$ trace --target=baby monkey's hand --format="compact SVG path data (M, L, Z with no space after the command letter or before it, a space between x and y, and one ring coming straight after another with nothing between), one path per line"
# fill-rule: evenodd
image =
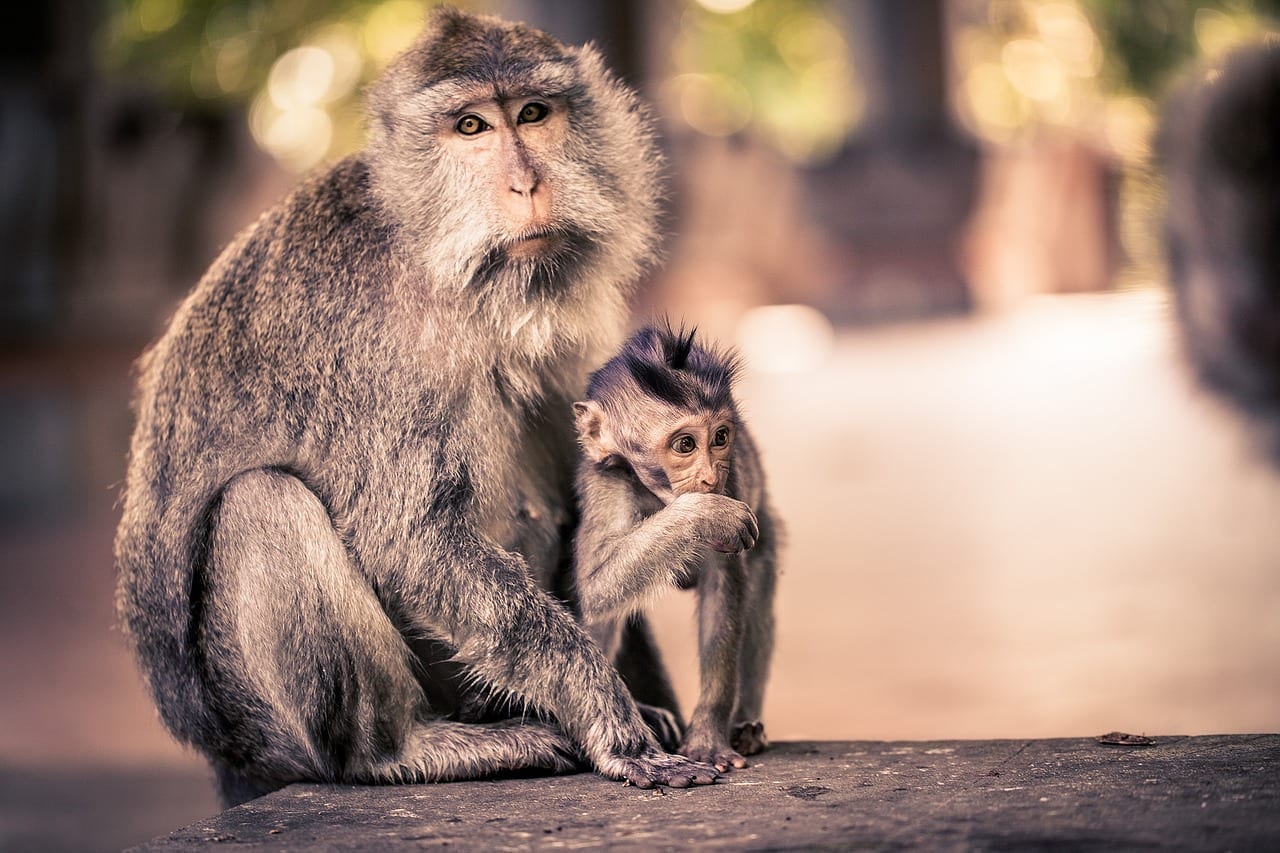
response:
M698 531L701 538L715 550L722 553L735 553L752 549L760 535L756 516L747 504L724 495L709 493L687 493L677 497L673 503L698 519Z

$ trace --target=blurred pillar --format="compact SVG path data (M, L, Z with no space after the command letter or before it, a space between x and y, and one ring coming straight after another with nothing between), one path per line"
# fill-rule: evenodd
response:
M847 30L867 89L867 114L861 132L829 163L806 172L811 209L833 250L825 273L828 313L839 322L859 322L906 319L968 310L972 300L956 260L957 246L977 190L978 148L954 127L947 106L948 81L943 0L851 0L844 6Z
M79 477L85 466L77 436L75 400L67 388L49 380L59 369L43 370L30 366L45 344L65 341L65 309L83 242L83 146L86 79L89 71L88 34L95 10L77 0L52 0L42 3L0 4L0 526L66 511L74 502Z
M50 0L44 3L15 3L0 5L0 319L0 336L10 340L45 334L56 325L78 248L82 221L82 145L85 83L88 70L88 33L92 12L76 0Z

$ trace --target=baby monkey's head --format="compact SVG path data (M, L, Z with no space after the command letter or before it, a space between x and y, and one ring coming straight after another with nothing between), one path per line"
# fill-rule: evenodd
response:
M675 330L668 324L643 327L624 344L619 353L590 377L586 401L574 403L577 433L587 459L597 465L631 471L642 485L665 503L683 493L724 493L728 483L731 456L740 421L731 390L740 366L735 354L708 349L696 340L696 330Z

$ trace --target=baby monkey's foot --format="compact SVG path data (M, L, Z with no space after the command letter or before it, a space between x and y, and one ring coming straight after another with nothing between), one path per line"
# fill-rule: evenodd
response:
M764 730L763 723L759 721L753 721L738 724L733 727L730 738L733 748L743 755L754 755L764 750L770 745Z
M727 743L722 740L695 738L690 737L677 751L695 761L714 766L720 773L747 767L748 763L744 756L735 750Z

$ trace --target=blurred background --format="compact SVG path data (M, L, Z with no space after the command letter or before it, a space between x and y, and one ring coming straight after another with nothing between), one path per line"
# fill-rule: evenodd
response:
M651 0L479 0L456 5L529 21L571 42L594 40L655 107L670 167L667 259L638 294L636 320L667 311L742 349L749 367L740 391L789 533L778 605L779 638L765 718L773 739L923 739L1250 732L1280 730L1280 473L1259 455L1238 413L1201 391L1181 353L1160 242L1164 190L1151 151L1160 106L1170 87L1210 68L1229 50L1275 31L1276 0ZM223 245L306 173L361 148L361 89L418 31L425 5L417 0L51 0L0 9L0 849L119 849L217 811L208 771L164 734L113 620L111 544L128 437L131 364ZM655 617L687 710L697 689L690 599L674 593Z

